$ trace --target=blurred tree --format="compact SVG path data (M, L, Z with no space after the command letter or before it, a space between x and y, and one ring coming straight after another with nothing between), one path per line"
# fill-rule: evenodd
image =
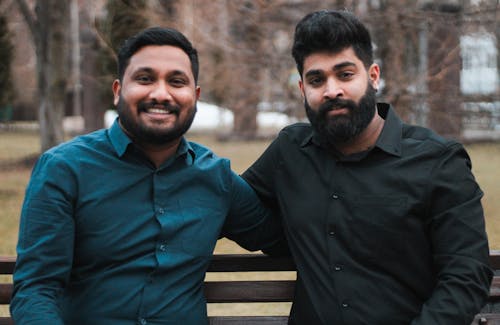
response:
M83 72L84 87L83 112L85 120L86 131L91 131L102 127L104 112L113 108L113 97L111 91L112 82L117 76L117 65L116 54L123 41L134 34L147 27L147 1L143 0L134 1L118 0L108 0L105 5L104 14L95 20L95 32L90 28L86 30L84 37L83 55L84 65L90 68ZM83 19L89 21L88 16Z
M35 0L35 9L31 9L25 0L16 1L28 26L35 45L39 104L38 117L40 126L41 148L42 152L64 141L63 121L67 83L69 74L69 44L68 40L69 22L69 2L54 0Z
M11 73L11 64L13 57L13 46L11 37L12 37L11 33L8 28L7 20L4 14L0 14L0 90L1 88L0 97L0 110L5 109L12 104L12 101L14 97L14 90L12 82Z

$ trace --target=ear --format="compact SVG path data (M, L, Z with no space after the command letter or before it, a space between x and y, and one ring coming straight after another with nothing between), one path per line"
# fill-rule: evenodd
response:
M305 98L304 87L304 85L302 80L301 78L298 82L298 86L301 93L302 98Z
M114 99L113 102L116 107L117 105L119 100L121 87L120 81L117 79L113 82L112 86L112 90L114 95Z
M378 90L379 86L380 76L380 68L377 63L373 63L369 68L368 70L368 74L373 88L376 90Z
M198 101L201 94L201 90L200 86L196 86L195 91L196 100Z

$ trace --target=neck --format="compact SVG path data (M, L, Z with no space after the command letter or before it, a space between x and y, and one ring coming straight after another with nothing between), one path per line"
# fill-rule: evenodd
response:
M376 111L373 118L369 124L356 138L351 141L344 143L336 144L336 148L344 155L349 155L361 152L368 150L374 146L383 128L385 120Z

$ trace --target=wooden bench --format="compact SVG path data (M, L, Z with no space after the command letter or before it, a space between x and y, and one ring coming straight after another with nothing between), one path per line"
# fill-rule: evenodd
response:
M241 302L245 303L256 302L292 302L294 289L294 280L253 280L231 281L219 281L207 280L204 285L208 303L234 303ZM294 271L295 267L292 261L286 258L275 258L257 254L231 254L229 255L215 255L209 268L208 272L267 272ZM487 325L500 324L500 251L491 251L490 256L491 263L496 272L490 291L490 299L481 313L476 316L473 324ZM281 325L287 323L287 316L210 316L210 325L233 325L237 324L254 325ZM0 274L12 274L15 262L15 257L0 257ZM12 291L12 283L0 283L0 304L9 304ZM0 317L0 325L13 325L12 320L8 317Z

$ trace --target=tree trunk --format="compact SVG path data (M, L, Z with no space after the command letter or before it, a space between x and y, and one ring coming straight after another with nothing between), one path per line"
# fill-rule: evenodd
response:
M48 0L38 0L35 5L35 12L32 11L24 0L18 0L17 4L29 27L34 41L37 60L37 71L39 106L39 121L42 152L60 143L64 140L63 120L65 103L66 87L69 70L68 54L69 50L68 37L67 33L69 29L69 5L68 1Z
M36 14L39 22L38 31L35 36L37 59L38 85L40 102L39 105L39 115L41 142L41 146L42 152L64 141L63 119L64 115L65 99L67 79L69 72L67 59L69 50L67 34L68 29L69 5L68 1L48 0L43 1L38 1L36 5Z

